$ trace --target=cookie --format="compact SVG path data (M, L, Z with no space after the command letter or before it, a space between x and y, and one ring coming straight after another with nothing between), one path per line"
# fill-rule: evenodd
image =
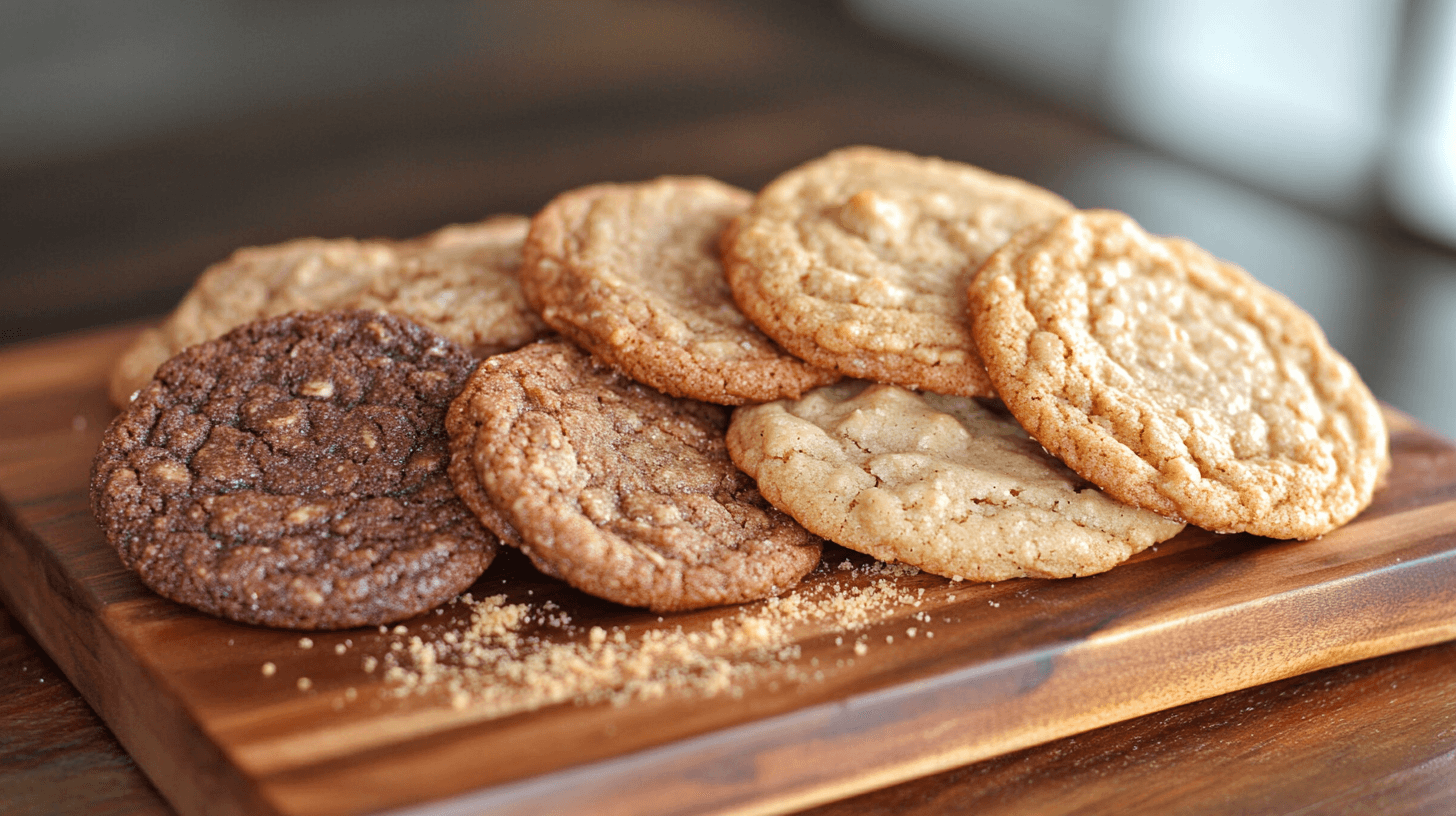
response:
M242 326L221 338L191 347L165 363L134 401L108 426L90 476L92 509L124 564L160 595L235 621L284 628L331 629L388 623L422 613L466 590L490 563L499 545L454 494L446 472L445 412L472 369L473 358L457 345L408 321L371 311L294 314Z
M796 585L819 561L822 543L762 498L751 480L733 465L723 444L729 408L673 397L631 380L567 341L544 341L484 360L450 409L450 434L474 434L455 446L456 456L467 458L480 489L522 537L521 549L542 570L590 594L623 604L665 612L744 602L779 594Z
M717 242L726 225L749 206L751 193L704 177L666 177L637 184L600 184L568 192L554 199L533 219L524 252L523 288L528 301L549 325L636 380L672 395L733 406L797 396L808 388L833 382L839 375L812 366L783 351L754 326L736 307L723 274Z
M266 247L245 248L206 270L163 324L143 331L116 363L109 383L109 394L115 405L123 408L163 362L185 347L219 336L242 323L299 310L372 309L401 314L453 340L478 356L518 347L539 337L546 329L526 303L515 280L529 220L518 216L500 216L479 223L451 226L421 238L406 242L304 239Z
M1278 538L1310 539L1340 526L1366 507L1388 462L1387 435L1379 407L1353 367L1330 346L1313 318L1235 265L1217 259L1186 240L1150 236L1122 212L1087 211L1021 234L986 263L968 289L976 341L995 386L1010 411L1037 440L1074 470L1119 500L1219 532L1246 532Z
M752 321L788 351L816 365L852 376L947 394L991 396L993 392L972 342L964 301L965 288L976 267L1019 228L1070 212L1072 206L1046 189L959 163L866 147L841 149L787 172L761 191L750 208L723 236L723 260L735 300Z
M1008 416L992 412L971 398L913 392L897 386L850 381L809 392L804 398L737 409L726 439L733 460L756 480L763 495L819 536L887 562L903 562L952 579L994 582L1019 577L1063 578L1103 572L1151 545L1175 536L1185 525L1112 500L1048 454Z

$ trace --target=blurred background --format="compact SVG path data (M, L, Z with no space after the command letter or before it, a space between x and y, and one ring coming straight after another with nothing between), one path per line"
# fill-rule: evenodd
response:
M1311 311L1380 397L1452 437L1456 432L1456 0L565 0L538 2L342 0L9 0L0 10L0 340L18 342L97 325L154 318L171 307L201 269L239 247L307 235L403 237L499 212L531 213L557 192L586 183L700 172L754 189L795 164L847 143L870 143L965 161L1047 185L1080 205L1124 209L1154 232L1183 235L1246 268Z

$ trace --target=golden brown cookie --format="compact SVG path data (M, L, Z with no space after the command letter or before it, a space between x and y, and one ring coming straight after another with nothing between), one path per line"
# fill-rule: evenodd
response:
M955 580L996 581L1023 576L1057 578L1104 572L1151 545L1176 535L1184 524L1112 500L1052 457L1009 417L991 412L971 398L912 392L897 386L849 381L809 392L801 399L737 409L726 440L734 461L756 479L762 494L817 535L888 562L900 561Z
M1037 440L1074 470L1120 500L1215 531L1304 539L1321 535L1351 519L1367 505L1388 461L1387 433L1377 403L1350 364L1330 347L1314 319L1235 265L1217 259L1186 240L1149 236L1128 215L1089 210L1020 234L986 263L968 289L976 340L993 382L1010 411Z
M534 217L526 244L522 284L527 299L549 325L631 377L671 395L730 405L795 397L808 388L834 381L839 375L812 366L784 352L756 328L735 306L719 258L718 239L730 220L745 210L753 197L746 191L704 177L667 177L636 184L599 184L559 195Z
M452 226L406 242L302 239L272 246L245 248L206 270L163 324L142 332L115 365L108 390L113 403L123 408L163 361L190 345L217 337L246 322L299 310L368 309L392 312L410 318L462 345L477 356L515 348L539 337L546 329L526 303L515 278L529 220L518 216L501 216L478 223Z
M723 440L730 412L724 407L672 397L629 379L567 341L545 341L485 359L450 409L450 433L474 433L466 445L455 444L455 457L467 457L479 487L522 538L521 548L541 570L596 596L661 612L736 603L777 595L795 585L819 561L821 542L764 500L750 479L730 461Z
M170 360L106 430L92 470L91 497L94 512L123 563L158 594L235 621L285 628L332 629L389 623L425 612L468 588L493 559L498 544L454 494L446 470L445 412L473 367L473 358L457 345L415 324L387 314L355 311L293 314L245 325L218 339L191 347Z
M1019 228L1070 212L1071 205L1045 189L963 164L867 147L841 149L785 173L761 191L750 208L723 237L723 258L735 301L756 325L790 352L814 364L853 376L949 394L992 396L993 392L972 342L964 304L965 287L976 267Z

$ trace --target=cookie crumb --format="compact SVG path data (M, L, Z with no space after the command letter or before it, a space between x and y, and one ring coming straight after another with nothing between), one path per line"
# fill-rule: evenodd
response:
M314 643L312 639L308 637L302 637L298 642L298 646L303 649L310 649L313 647Z
M576 626L556 602L511 601L503 593L463 605L450 628L399 639L385 646L385 693L397 697L429 694L455 710L469 709L474 717L493 718L558 704L619 706L677 696L741 698L750 689L798 688L824 682L853 661L837 661L831 670L814 657L804 658L801 642L822 632L842 647L850 633L861 633L854 653L864 656L869 628L911 616L920 595L891 578L919 571L865 564L845 580L810 582L784 595L744 605L709 620L665 617L649 626ZM371 671L377 664L366 660L365 669Z
M297 681L297 688L301 691L306 691L312 688L312 682L310 678L306 677L300 677Z
M266 662L261 666L261 673L266 677L271 677L276 673L277 669L276 665L272 661Z

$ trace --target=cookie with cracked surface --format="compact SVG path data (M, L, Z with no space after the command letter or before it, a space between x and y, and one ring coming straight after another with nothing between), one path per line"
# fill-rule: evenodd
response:
M450 410L449 428L474 434L455 453L468 459L483 493L521 535L521 548L539 568L590 594L627 605L665 612L731 604L772 596L790 589L819 562L822 543L762 498L751 479L733 465L723 444L729 408L670 396L628 378L567 341L544 341L484 360Z
M984 265L968 290L978 346L1005 405L1031 434L1078 473L1122 501L1219 532L1246 532L1278 538L1310 539L1340 526L1365 508L1389 463L1387 434L1379 406L1352 366L1330 346L1313 318L1241 269L1182 239L1150 236L1124 213L1089 210L1019 235Z
M947 578L994 582L1019 577L1063 578L1103 572L1151 545L1175 536L1185 525L1114 501L1057 461L1008 416L992 412L971 398L910 391L897 386L848 381L809 392L802 398L737 409L726 440L734 461L757 480L761 493L812 531L834 542L888 562L901 561Z
M473 367L473 358L457 345L420 326L390 315L358 311L293 314L245 325L215 340L191 347L161 366L156 376L108 427L94 463L90 484L92 508L123 563L160 595L232 620L281 628L331 629L384 624L418 615L467 589L491 562L499 543L457 498L448 479L444 414Z
M519 216L500 216L477 223L454 225L410 241L305 238L271 246L244 248L206 270L164 323L143 331L114 365L108 392L115 405L123 408L163 362L186 347L216 337L247 322L301 310L372 309L403 315L462 345L478 356L515 348L540 337L546 328L526 303L516 280L529 219Z
M976 352L965 310L964 289L976 267L1018 229L1071 212L1072 206L1053 193L1017 179L1000 176L966 164L867 147L841 149L785 173L762 190L750 208L723 236L723 258L734 299L755 324L790 352L814 364L852 376L948 394L992 396L993 391Z
M736 307L723 272L717 241L727 224L750 205L751 193L705 177L666 177L635 184L599 184L560 194L533 218L525 249L522 285L527 298L547 324L635 379L671 395L731 405L799 396L805 389L833 382L839 375L812 366L782 350L754 326Z

